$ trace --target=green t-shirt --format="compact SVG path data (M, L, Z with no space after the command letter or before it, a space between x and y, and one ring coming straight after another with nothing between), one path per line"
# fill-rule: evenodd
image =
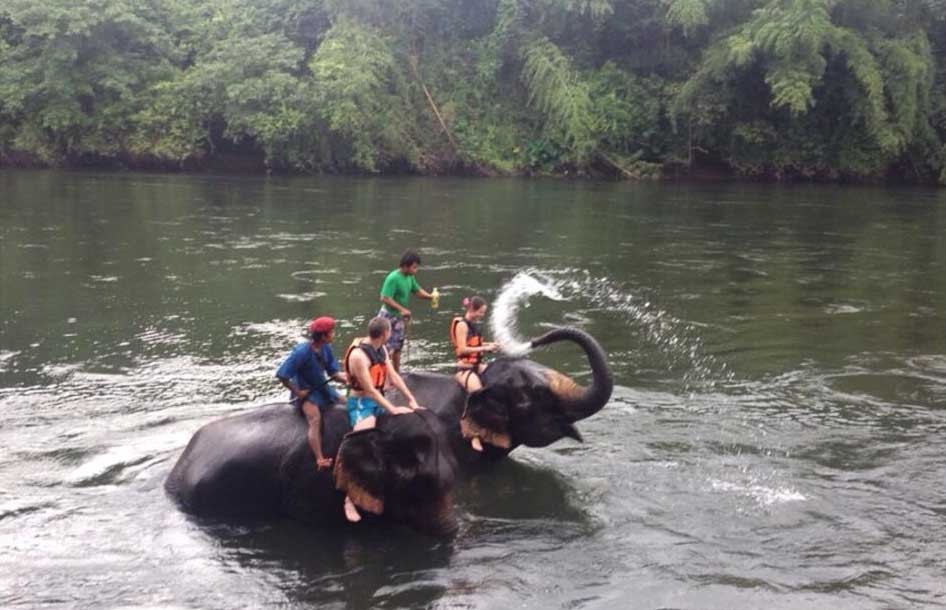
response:
M420 286L417 281L414 275L406 275L401 273L400 269L395 269L386 276L380 293L382 297L388 297L408 309L410 295L420 290ZM388 312L399 315L399 311L385 304L384 307Z

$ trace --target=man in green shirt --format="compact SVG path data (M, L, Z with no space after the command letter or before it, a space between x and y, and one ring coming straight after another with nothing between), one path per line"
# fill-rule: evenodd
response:
M400 355L405 341L406 325L410 321L411 312L408 306L412 293L423 299L431 299L432 295L419 286L415 276L421 260L418 254L408 249L402 256L398 268L389 273L384 280L380 295L380 299L383 304L378 315L390 321L392 332L386 345L396 371L400 371Z

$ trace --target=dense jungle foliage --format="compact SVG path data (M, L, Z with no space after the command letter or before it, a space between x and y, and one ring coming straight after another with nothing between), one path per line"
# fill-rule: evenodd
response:
M661 174L726 173L782 179L891 179L946 183L946 0L3 0L0 4L0 164L106 165L199 168L220 160L255 159L261 168L301 172L558 173L647 177Z

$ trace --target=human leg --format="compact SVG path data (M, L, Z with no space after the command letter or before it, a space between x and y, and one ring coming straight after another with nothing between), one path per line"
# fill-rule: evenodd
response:
M376 412L380 407L372 400L365 397L349 396L347 403L347 407L349 415L349 419L354 431L369 429L375 427L376 423ZM350 496L346 494L343 507L345 516L347 520L353 523L359 522L362 518Z
M396 371L400 372L401 354L403 348L406 340L406 327L404 317L393 314L382 308L380 315L388 320L391 325L391 333L385 345L394 367Z
M466 380L466 392L471 393L480 390L483 386L479 373L471 370Z
M315 404L307 400L303 402L302 410L308 422L308 430L307 435L309 444L316 460L317 468L320 470L330 467L332 463L332 458L327 458L323 455L321 445L321 416L319 407Z
M353 431L356 431L374 428L376 425L376 417L371 416L365 418L358 421L358 423L354 426Z
M471 393L483 388L479 374L486 367L478 367L478 369L459 369L454 378L465 392ZM479 452L483 451L482 441L478 435L474 434L463 434L470 439L471 446L475 451ZM461 431L467 431L468 427L463 425L463 421L466 417L466 411L461 418Z
M352 500L350 496L346 494L344 502L344 513L347 520L353 523L359 522L362 518L355 504ZM371 416L360 420L356 424L352 430L355 431L373 428L376 424L376 417Z

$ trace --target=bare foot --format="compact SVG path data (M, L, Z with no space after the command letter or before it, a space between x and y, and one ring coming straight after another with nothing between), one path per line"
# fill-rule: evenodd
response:
M354 504L347 495L344 502L344 512L346 517L350 522L355 523L359 522L362 518Z
M484 449L481 440L478 436L473 436L471 439L471 445L474 450L481 453Z
M332 466L333 460L332 458L328 458L323 457L323 458L316 458L317 466L317 470L323 470L328 468Z

